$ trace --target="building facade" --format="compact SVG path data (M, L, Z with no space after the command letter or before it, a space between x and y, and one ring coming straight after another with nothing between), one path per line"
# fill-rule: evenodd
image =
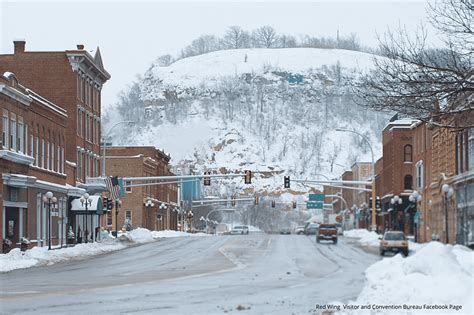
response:
M125 193L118 216L117 226L120 230L126 221L130 221L133 227L144 227L151 230L163 230L167 229L178 230L178 189L177 184L173 183L158 185L142 185L147 183L147 181L137 182L130 182L124 181L124 187ZM114 146L106 148L106 175L111 176L136 177L169 176L175 175L169 169L169 163L170 157L154 147L148 146ZM108 222L111 229L115 228L114 217L111 216ZM132 186L137 183L139 186Z
M0 73L7 71L13 72L21 83L40 94L45 98L66 110L68 114L67 121L67 127L65 136L68 140L65 146L65 158L70 167L76 166L76 170L71 172L78 184L85 184L87 177L95 177L100 175L101 103L101 91L104 83L110 79L110 75L104 68L99 48L98 47L93 58L84 48L84 45L77 45L77 49L71 50L42 52L25 50L26 41L14 41L14 54L0 55Z
M7 72L0 75L0 129L2 133L0 147L0 199L2 208L0 237L2 242L7 239L12 242L12 247L18 247L22 237L29 239L32 246L44 246L51 240L52 245L65 244L67 216L67 201L69 197L79 195L85 191L67 185L65 158L66 133L68 116L66 111L61 107L47 100L42 96L23 86L13 72ZM51 191L58 202L51 204L43 202L43 197L47 191Z

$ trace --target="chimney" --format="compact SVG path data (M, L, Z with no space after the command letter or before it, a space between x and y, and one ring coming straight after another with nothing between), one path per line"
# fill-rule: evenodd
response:
M26 42L25 40L15 40L14 43L14 54L23 53L25 52L25 48Z
M77 49L79 50L83 50L84 49L84 45L82 44L77 44Z

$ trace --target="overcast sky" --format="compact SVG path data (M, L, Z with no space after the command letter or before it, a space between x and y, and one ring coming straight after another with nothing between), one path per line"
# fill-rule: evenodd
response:
M124 87L135 79L137 74L142 74L158 56L169 53L175 55L183 47L202 34L213 34L221 36L229 25L239 25L248 30L264 25L271 25L280 33L296 35L303 34L335 37L338 28L342 36L355 32L363 45L377 47L376 32L383 33L388 27L394 28L400 25L414 31L421 22L426 23L426 2L418 0L392 1L379 0L367 1L259 1L230 1L226 0L201 2L202 1L115 1L107 0L87 1L44 1L0 0L0 53L13 53L13 39L26 39L26 50L41 51L75 49L76 44L83 43L88 51L100 47L104 64L112 77L103 89L103 104L108 105L116 102L116 96Z

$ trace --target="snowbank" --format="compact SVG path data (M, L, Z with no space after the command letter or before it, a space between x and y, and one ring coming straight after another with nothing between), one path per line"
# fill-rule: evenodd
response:
M366 283L357 300L349 303L355 305L401 306L396 310L373 310L343 312L340 314L387 314L413 314L424 313L447 314L451 313L458 314L473 314L472 302L473 288L474 252L466 247L446 245L436 242L431 242L420 248L411 256L404 258L399 254L393 257L383 259L369 267L366 271ZM403 309L404 305L417 307L414 309ZM458 310L454 310L454 305L461 306ZM428 309L427 307L433 306L439 309Z
M92 256L122 249L126 247L124 244L113 241L104 241L106 242L101 242L82 244L77 244L76 246L52 250L48 250L47 247L35 247L22 253L19 248L15 248L8 253L0 255L0 272L6 272L17 269L21 269L39 265L49 265L75 258Z
M379 236L376 232L365 230L367 229L353 229L355 230L344 231L344 236L346 237L353 238L357 238L357 242L365 246L379 246L380 240L379 241Z
M149 230L145 228L138 228L133 230L126 233L126 235L130 241L137 243L143 243L150 242L154 240L154 238Z
M151 234L153 238L166 238L177 237L196 236L209 236L208 234L202 233L188 233L180 231L169 230L165 230L163 231L152 231Z

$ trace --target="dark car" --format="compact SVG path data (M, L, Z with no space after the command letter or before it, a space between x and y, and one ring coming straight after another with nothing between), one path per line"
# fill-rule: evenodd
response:
M280 230L280 234L284 234L288 235L291 234L291 229L289 228L283 228Z
M318 229L318 233L316 239L318 243L322 240L327 240L331 241L335 244L337 244L337 226L334 224L321 224Z

